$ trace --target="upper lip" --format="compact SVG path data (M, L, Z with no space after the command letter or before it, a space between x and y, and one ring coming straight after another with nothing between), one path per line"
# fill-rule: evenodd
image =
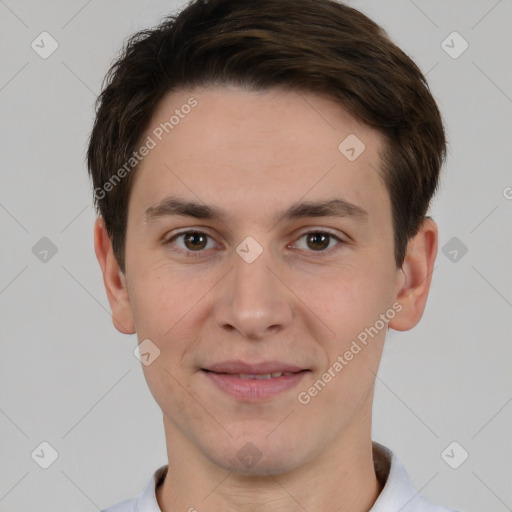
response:
M255 375L277 373L295 373L305 370L305 368L279 361L266 361L258 363L247 363L242 361L232 360L214 364L203 369L217 373L240 374Z

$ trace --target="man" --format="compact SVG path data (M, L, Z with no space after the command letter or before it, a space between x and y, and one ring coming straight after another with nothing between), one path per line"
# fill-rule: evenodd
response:
M109 508L108 512L197 510L222 511L448 511L419 496L393 452L371 440L371 414L374 385L387 329L409 330L419 322L426 304L437 247L437 225L426 215L446 152L442 119L420 70L373 22L359 12L333 0L215 0L191 2L179 15L165 19L157 28L134 35L111 70L100 99L87 157L99 215L95 228L95 245L116 329L127 334L137 333L146 381L163 414L169 464L156 470L139 496Z

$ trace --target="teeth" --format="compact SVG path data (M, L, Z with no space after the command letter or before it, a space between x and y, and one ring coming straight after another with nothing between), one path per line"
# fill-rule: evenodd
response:
M294 373L288 372L273 372L275 373L259 374L238 374L238 377L244 380L249 379L266 380L277 377L286 376L292 375Z

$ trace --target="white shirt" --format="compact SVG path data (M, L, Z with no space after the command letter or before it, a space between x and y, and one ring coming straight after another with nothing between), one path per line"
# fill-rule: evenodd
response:
M373 448L374 462L376 474L383 488L378 498L369 512L456 512L451 509L436 504L421 496L414 487L404 467L389 448L373 441ZM161 512L156 498L155 489L163 482L169 466L165 465L156 470L148 481L140 494L136 497L125 500L102 511L103 512Z

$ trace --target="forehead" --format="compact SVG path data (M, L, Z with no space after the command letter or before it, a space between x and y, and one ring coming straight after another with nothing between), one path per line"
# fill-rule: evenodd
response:
M276 89L254 92L226 86L211 86L206 88L173 92L160 102L143 137L143 142L151 139L153 147L139 165L134 182L131 199L141 209L154 205L171 193L186 198L243 212L251 208L280 209L303 198L307 200L324 199L340 195L354 204L364 203L370 211L388 198L379 170L382 139L379 133L357 121L333 100L311 93Z

